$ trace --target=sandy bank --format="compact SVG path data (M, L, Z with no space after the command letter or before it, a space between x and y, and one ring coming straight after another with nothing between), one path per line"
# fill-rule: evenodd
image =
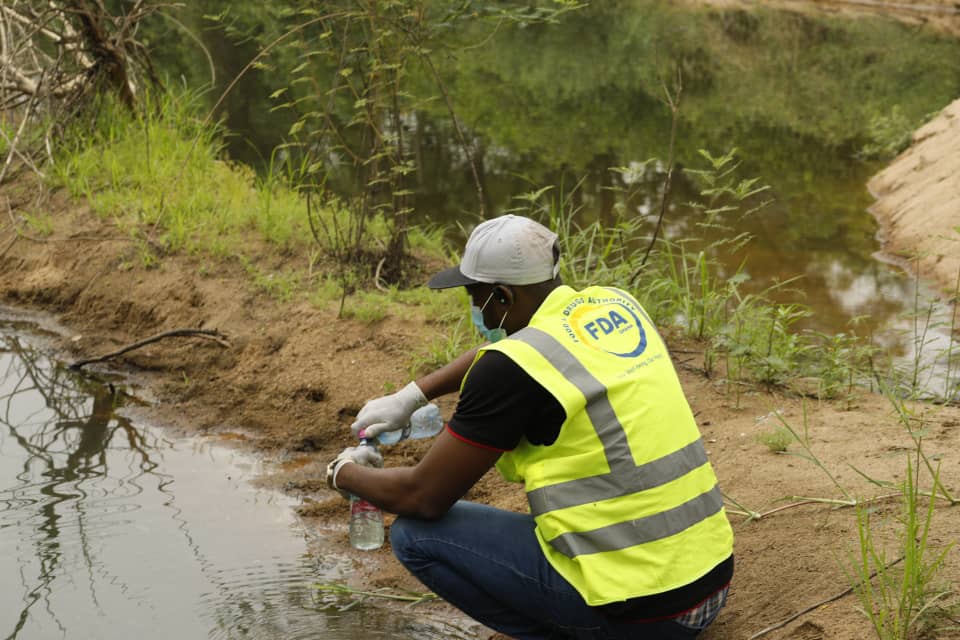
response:
M955 0L680 0L689 4L710 6L722 9L749 9L762 6L769 8L784 9L792 11L851 16L868 15L879 15L891 17L906 24L920 26L953 36L960 36L960 7Z
M878 200L871 209L881 223L885 251L910 258L919 257L922 272L941 283L945 288L953 289L960 269L960 146L960 98L944 109L932 120L915 132L911 146L869 182L868 187Z

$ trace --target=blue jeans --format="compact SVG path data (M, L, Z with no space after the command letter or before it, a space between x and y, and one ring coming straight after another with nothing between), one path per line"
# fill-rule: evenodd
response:
M608 619L587 605L579 594L547 561L534 534L534 521L531 515L506 511L460 500L438 521L397 518L390 530L391 545L398 560L422 582L441 597L484 625L517 639L610 639L685 640L695 638L701 629L692 629L671 620L643 623L623 623Z

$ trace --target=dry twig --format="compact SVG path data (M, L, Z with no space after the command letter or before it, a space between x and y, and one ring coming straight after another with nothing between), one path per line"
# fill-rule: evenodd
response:
M388 290L383 284L381 277L381 271L384 264L385 264L386 258L382 258L377 265L374 277L374 284L377 289L384 292Z
M229 347L226 336L217 330L195 329L176 329L157 334L123 347L117 350L101 356L77 361L69 365L69 369L76 370L86 365L105 361L166 338L173 337L199 337L212 340L225 347Z

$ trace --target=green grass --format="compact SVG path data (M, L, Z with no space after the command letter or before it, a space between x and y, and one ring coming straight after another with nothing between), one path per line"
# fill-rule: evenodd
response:
M53 221L51 213L41 211L36 213L24 212L20 214L23 219L27 230L31 233L43 237L51 235L53 231Z
M374 290L361 290L350 296L344 308L343 317L353 318L367 324L375 323L382 320L388 316L392 305L384 304L384 295Z
M787 429L780 427L775 427L770 431L761 433L756 436L757 441L767 447L771 452L778 453L782 453L787 452L789 446L794 440L793 436Z
M284 303L302 296L318 307L326 307L332 300L344 304L341 315L371 324L391 314L404 314L403 307L428 307L425 316L435 318L450 315L452 297L432 295L419 287L405 292L394 288L383 291L376 289L363 261L356 262L339 276L333 257L340 248L335 237L313 236L307 217L307 203L286 166L259 177L248 167L224 159L221 127L203 123L199 98L187 92L148 97L149 107L137 115L105 98L66 134L50 179L53 186L66 188L73 196L86 199L93 211L136 239L137 254L128 258L121 268L155 268L165 255L180 252L203 255L212 260L241 259L255 287ZM418 226L408 230L410 251L438 262L450 253L443 241L443 229L432 226ZM375 215L366 222L358 249L370 256L389 242L391 229L382 216ZM349 211L334 199L323 195L318 211L315 198L312 207L317 220L331 230L348 223ZM252 258L264 250L254 242L265 242L270 251L290 259L282 271L262 270ZM39 235L49 234L46 217L32 216L25 218L28 228Z
M414 379L426 373L434 370L448 363L468 350L480 344L481 339L465 311L438 320L438 330L427 344L414 355L409 368L410 377Z
M937 549L931 545L930 536L935 510L935 500L931 497L923 507L915 467L908 458L899 516L899 534L892 551L884 549L871 506L861 505L857 506L858 553L852 555L850 562L851 580L862 607L878 640L907 640L922 637L937 626L939 616L955 597L950 587L939 583L938 576L952 543ZM938 483L938 470L934 475L934 483Z
M280 302L291 302L300 291L301 274L294 271L263 271L254 265L247 263L246 268L248 273L251 277L255 286Z
M216 256L236 255L250 230L283 252L304 252L313 242L307 222L305 197L284 176L257 177L250 168L224 159L221 128L202 123L199 100L188 93L169 93L152 100L142 114L134 114L110 100L102 100L94 115L79 121L61 146L52 179L55 186L65 186L73 196L86 198L98 215L113 219L132 233L148 233L154 231L167 250L209 253ZM371 240L384 239L385 226L374 221L370 226ZM320 214L328 219L336 213L327 209Z
M115 219L125 228L144 232L156 227L162 242L172 251L209 249L205 239L233 234L254 219L259 209L250 171L220 161L216 128L197 128L188 96L165 96L160 108L162 115L155 117L135 117L121 106L105 100L88 130L74 131L56 164L55 183L65 187L76 197L85 197L98 215Z

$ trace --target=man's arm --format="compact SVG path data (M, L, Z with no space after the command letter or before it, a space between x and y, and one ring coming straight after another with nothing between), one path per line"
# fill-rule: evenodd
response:
M476 347L462 354L446 365L416 380L417 385L427 399L433 399L459 390L463 379L475 358L479 347Z
M435 519L440 517L479 480L501 455L500 451L478 447L459 440L446 430L438 436L425 456L416 466L380 469L354 464L347 464L340 469L336 477L337 488L361 497L389 512L422 519Z

